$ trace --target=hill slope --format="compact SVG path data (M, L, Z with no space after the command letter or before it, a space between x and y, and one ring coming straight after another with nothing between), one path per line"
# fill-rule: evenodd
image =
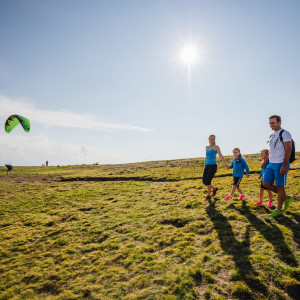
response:
M40 168L34 167L14 167L14 177L6 176L2 167L0 182L0 299L216 299L295 299L300 291L300 232L299 227L300 217L299 162L299 152L288 177L288 193L296 197L287 213L276 220L268 218L269 208L254 206L259 194L258 176L260 161L258 155L246 155L252 174L249 179L244 178L241 185L247 196L245 201L227 201L223 199L231 189L232 181L231 171L220 165L214 183L221 189L212 201L204 202L206 190L201 181L204 159L190 159L119 165L95 165Z

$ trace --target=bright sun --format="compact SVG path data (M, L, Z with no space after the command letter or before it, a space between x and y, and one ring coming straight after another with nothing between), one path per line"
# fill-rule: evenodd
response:
M199 54L196 48L197 47L191 46L187 46L183 48L180 53L180 58L182 62L190 66L198 62L199 56Z
M192 74L197 68L203 64L204 56L204 50L202 45L195 41L187 41L187 42L179 44L177 50L177 55L175 59L181 65L185 71L187 71L189 86L191 86L192 78Z

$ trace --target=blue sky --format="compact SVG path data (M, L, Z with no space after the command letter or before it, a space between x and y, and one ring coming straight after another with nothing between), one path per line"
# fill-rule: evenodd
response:
M224 155L231 155L234 147L238 146L244 154L255 153L267 146L266 141L271 131L268 124L268 117L272 114L282 115L282 127L290 131L296 143L300 140L298 121L300 88L299 83L300 74L299 1L213 1L178 1L174 0L132 1L61 0L57 1L25 0L0 0L0 124L0 150L1 164L10 162L16 165L40 165L48 159L50 165L60 165L90 163L119 163L197 157L204 156L208 136L213 132ZM26 133L19 127L9 134L4 131L4 123L9 114L19 114L31 119L31 133ZM192 66L190 77L187 66L178 58L182 48L192 43L199 52L202 61Z

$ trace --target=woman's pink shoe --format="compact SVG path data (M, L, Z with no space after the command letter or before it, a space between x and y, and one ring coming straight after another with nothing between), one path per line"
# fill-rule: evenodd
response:
M211 196L206 196L205 201L212 199L211 198Z
M262 201L258 201L254 204L257 205L263 205L263 202Z
M269 201L267 205L269 207L273 207L273 202L271 201Z
M218 190L217 186L213 191L212 196L213 198L215 196Z
M226 200L232 200L232 196L229 195L224 198Z

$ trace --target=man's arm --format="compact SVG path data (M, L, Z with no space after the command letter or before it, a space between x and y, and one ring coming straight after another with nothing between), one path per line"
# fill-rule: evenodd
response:
M280 168L280 173L281 175L285 175L287 172L287 164L288 164L292 149L292 142L290 141L286 142L283 143L283 144L285 151L285 153L281 169Z

